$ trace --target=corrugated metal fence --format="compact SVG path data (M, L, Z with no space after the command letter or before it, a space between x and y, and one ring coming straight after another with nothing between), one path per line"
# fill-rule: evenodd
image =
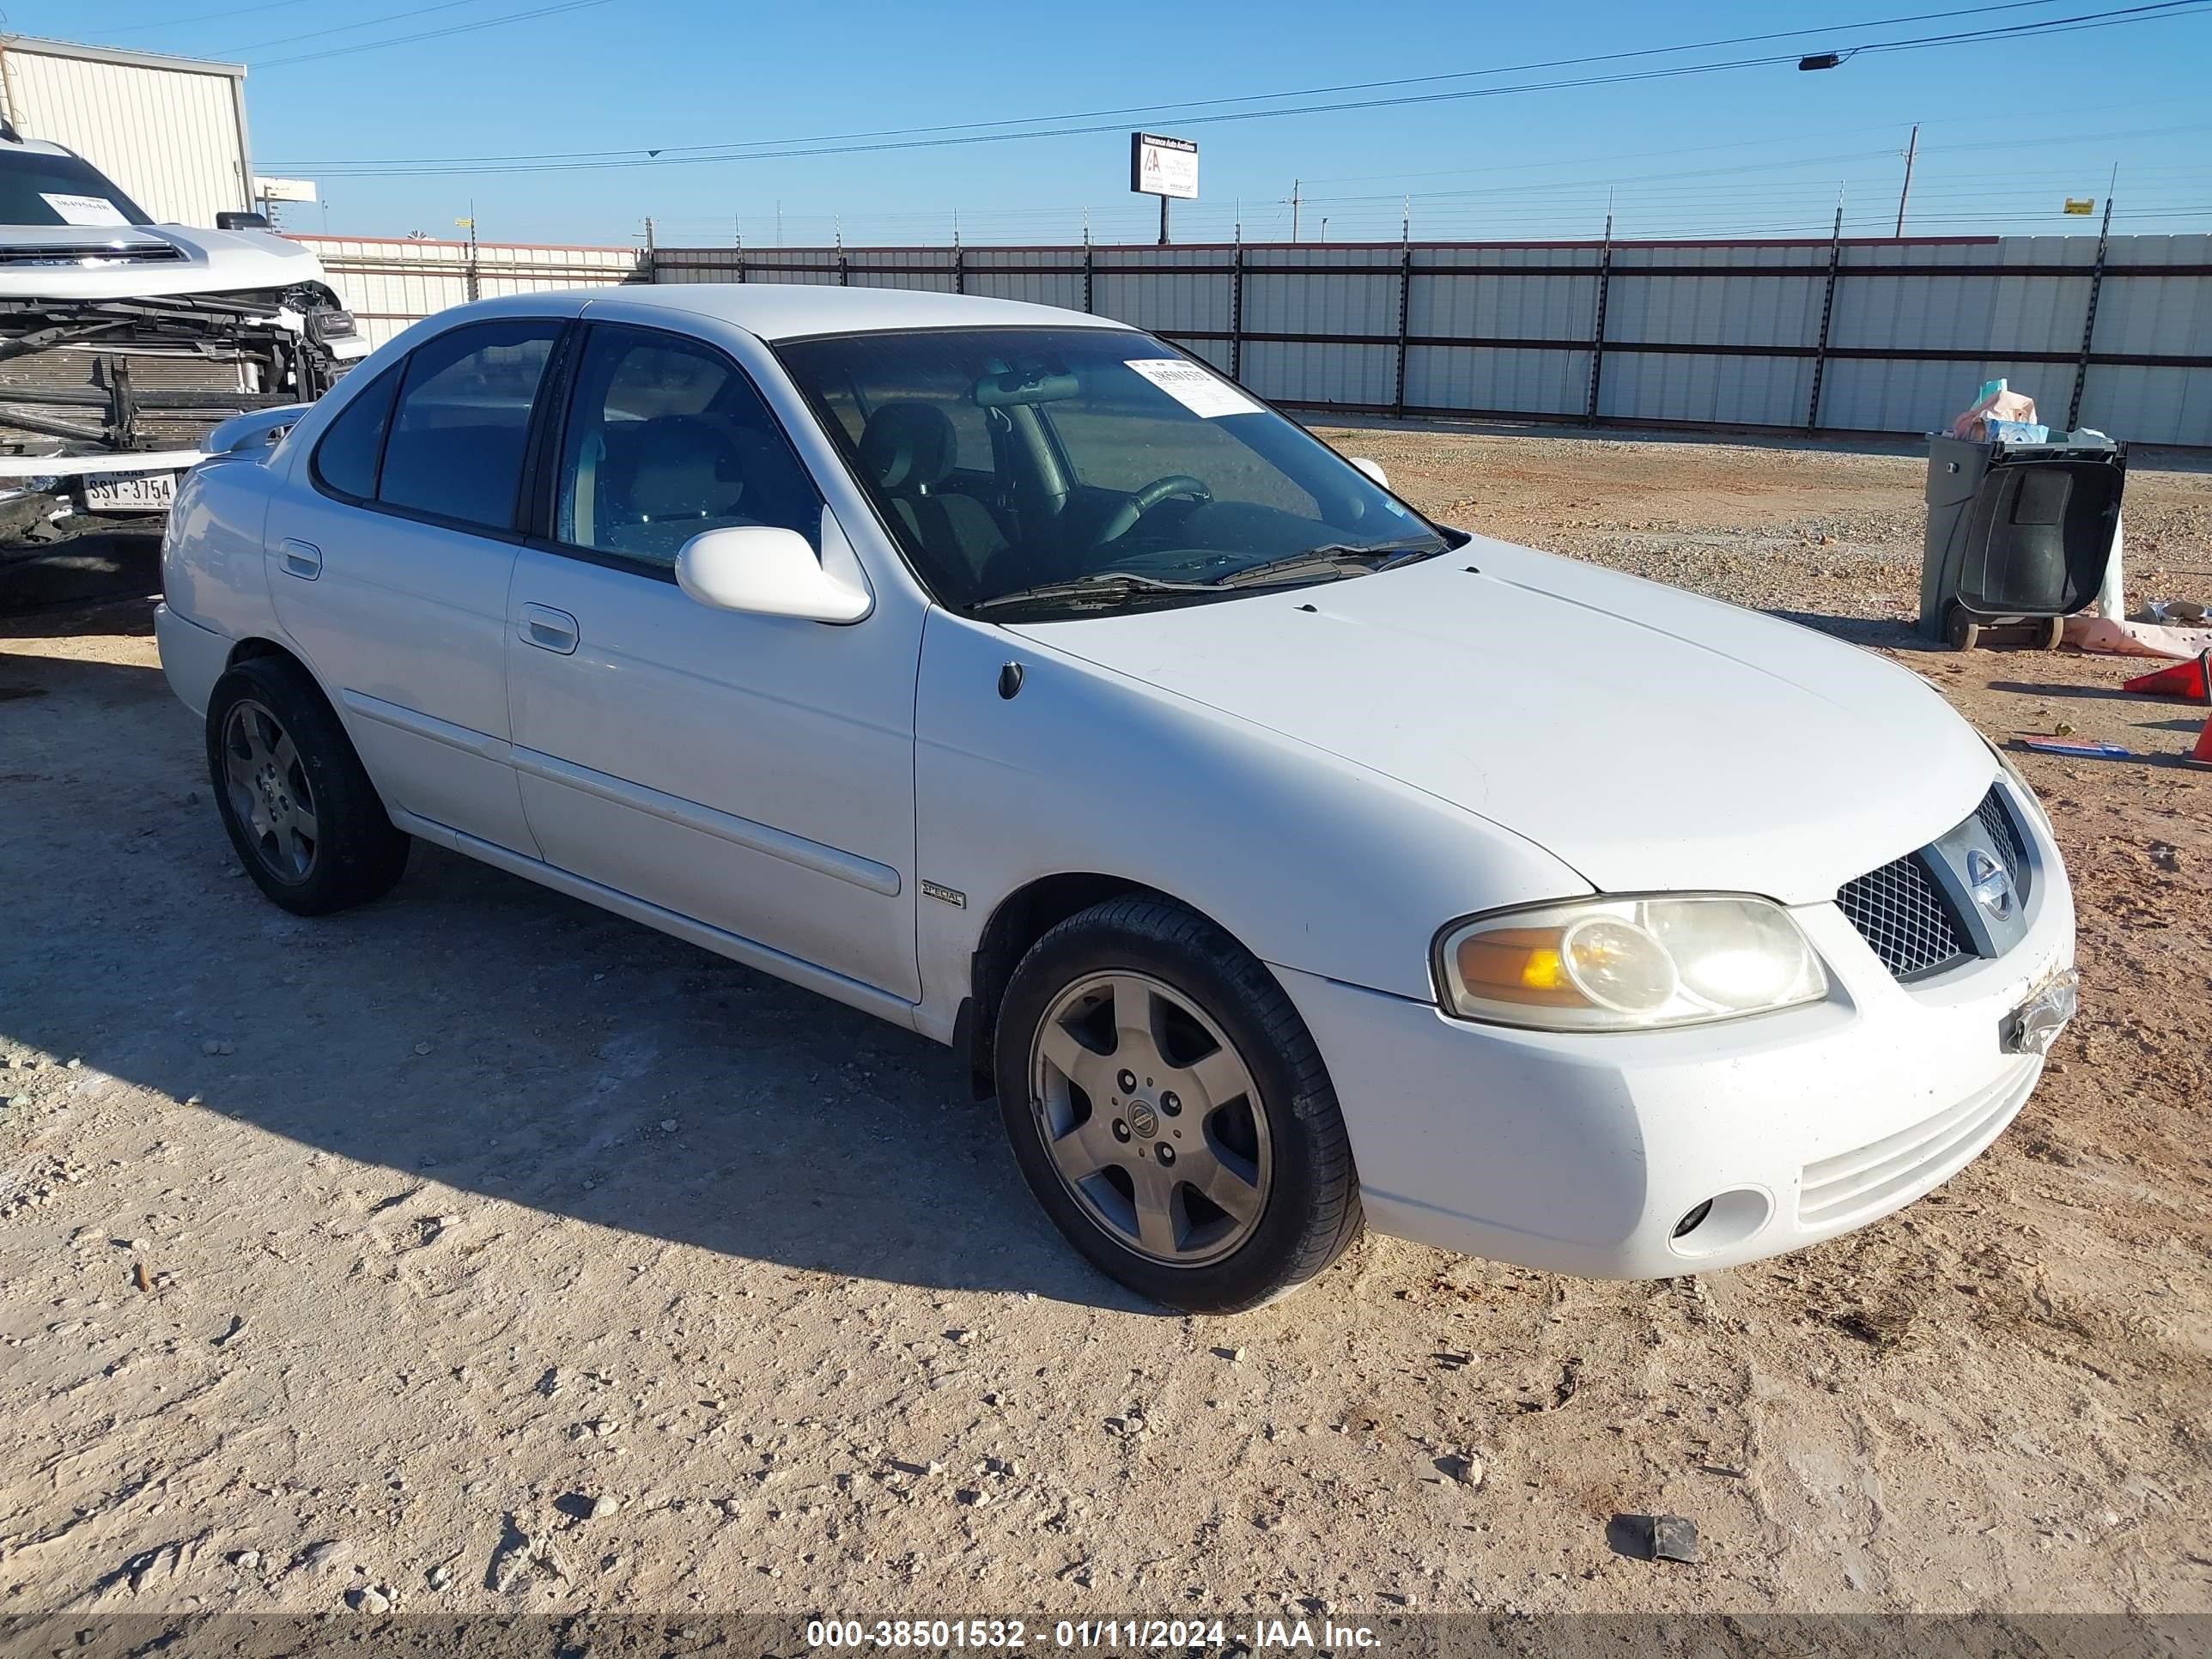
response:
M1176 341L1273 401L1308 409L1418 416L1469 415L1607 423L1916 434L1941 425L1992 377L2033 393L2051 425L2090 425L2134 441L2212 447L2212 237L2196 235L1664 243L1289 245L842 249L477 249L478 292L621 281L814 283L915 288L1026 300L1117 317ZM402 298L466 296L450 268L463 245L331 243L308 237L374 327L427 310Z
M413 322L456 304L506 295L651 281L637 249L610 246L473 244L412 239L370 239L302 235L294 238L315 252L370 341L380 345Z

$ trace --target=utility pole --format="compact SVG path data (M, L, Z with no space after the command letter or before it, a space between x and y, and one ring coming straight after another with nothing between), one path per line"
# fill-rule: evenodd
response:
M1300 239L1300 210L1301 199L1300 181L1294 179L1290 204L1292 210L1291 240L1295 245Z
M1905 154L1905 170L1897 216L1895 235L1901 240L1904 234L1907 205L1917 152L1917 145L1919 125L1916 123L1912 128L1907 150Z

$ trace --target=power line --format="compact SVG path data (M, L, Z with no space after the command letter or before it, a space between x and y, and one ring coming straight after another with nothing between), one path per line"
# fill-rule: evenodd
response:
M255 42L230 49L216 56L235 56L275 46L284 45L404 20L433 13L453 9L460 6L482 3L482 0L438 0L438 3L288 36Z
M265 70L278 66L319 60L503 26L507 24L563 14L611 3L612 0L565 0L562 3L451 27L264 61L252 67Z
M1291 98L1324 96L1662 56L1854 29L1890 27L1905 23L2057 4L2060 0L2006 0L1997 3L1828 26L1817 25L1789 31L1489 68L1161 104L1105 108L1046 115L907 128L869 130L775 140L659 146L647 152L653 155L677 155L771 143L823 143L984 131L1050 122L1159 114ZM466 157L398 158L378 161L377 165L406 166L526 161L582 160L635 156L647 147L633 146L624 149ZM287 161L283 164L305 167L333 165L318 161Z
M623 169L952 147L1115 131L1118 124L1047 126L1018 132L992 131L849 142L844 139L758 139L716 155L604 153L609 159L574 160L558 152L495 162L284 162L268 165L312 166L330 176L387 177ZM1328 103L1304 104L1182 118L1184 125L1212 125L1304 114L1353 112L1718 73L1793 62L1792 53L1625 72L1619 74ZM1863 43L1850 52L1920 50L2136 23L2197 12L2212 0L2156 0L2118 10L1900 40ZM1081 116L1030 118L1034 121L1083 121ZM605 0L573 0L561 10Z
M259 13L307 3L307 0L264 0L262 3L179 18L173 17L126 26L131 32L166 31L208 21L221 21L232 17Z

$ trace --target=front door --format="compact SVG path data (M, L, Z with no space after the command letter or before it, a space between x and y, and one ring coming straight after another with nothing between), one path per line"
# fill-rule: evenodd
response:
M879 611L850 627L733 614L692 601L674 583L675 558L690 537L720 526L771 525L799 531L820 551L841 535L811 479L743 369L715 348L687 337L627 325L592 325L576 358L568 417L554 453L551 536L519 553L513 584L507 648L514 763L529 826L548 863L909 1002L920 998L914 933L913 701L920 644L919 618Z
M279 620L337 705L366 766L390 806L524 854L534 854L507 750L509 733L505 652L507 597L519 546L514 519L533 404L562 321L520 318L471 324L432 338L349 400L302 463L312 487L275 493L264 532L268 580Z

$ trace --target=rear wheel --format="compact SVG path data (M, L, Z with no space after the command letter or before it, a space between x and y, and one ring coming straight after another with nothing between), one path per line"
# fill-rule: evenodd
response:
M410 839L392 825L342 726L305 670L279 657L262 657L239 663L221 677L210 699L206 728L209 768L220 815L242 862L265 896L300 915L320 915L365 902L388 891L404 871Z
M1146 1296L1188 1312L1221 1313L1249 1309L1288 1293L1323 1271L1360 1231L1361 1214L1351 1155L1334 1091L1312 1038L1281 988L1255 958L1200 916L1164 900L1135 896L1107 902L1053 928L1025 956L1010 982L998 1025L996 1076L1005 1123L1024 1178L1065 1236L1102 1270Z

